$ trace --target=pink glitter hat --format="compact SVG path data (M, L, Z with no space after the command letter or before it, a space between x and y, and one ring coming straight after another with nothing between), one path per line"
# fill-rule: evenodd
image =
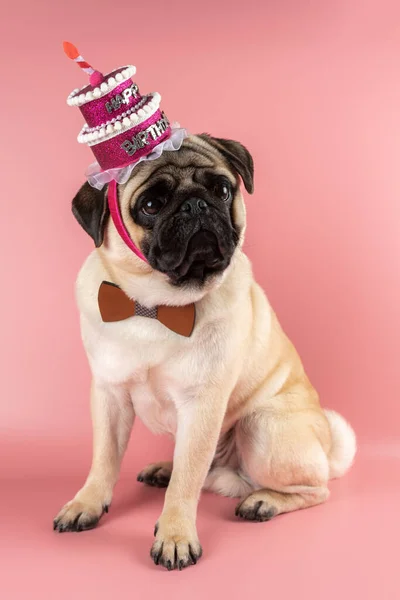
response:
M136 67L129 65L115 70L105 75L93 69L83 58L71 43L63 42L64 50L68 57L75 61L84 72L88 74L90 83L84 87L73 90L66 100L70 106L78 106L86 122L78 136L78 142L87 144L91 149L97 161L91 166L86 174L91 185L100 189L104 184L113 179L122 184L128 179L133 168L142 160L158 158L164 150L178 150L187 133L177 125L171 126L166 116L160 109L161 95L155 92L142 96L132 78L136 72Z

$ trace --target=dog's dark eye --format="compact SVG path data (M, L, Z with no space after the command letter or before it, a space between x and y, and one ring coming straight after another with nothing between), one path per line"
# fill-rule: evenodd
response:
M162 198L153 198L144 201L141 209L144 214L150 216L154 216L158 214L163 207L165 202L166 201Z
M225 202L227 202L231 199L232 195L231 186L226 182L219 182L216 186L215 190L217 195Z

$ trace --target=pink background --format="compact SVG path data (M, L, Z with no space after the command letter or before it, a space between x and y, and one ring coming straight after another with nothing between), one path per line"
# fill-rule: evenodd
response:
M2 65L1 162L3 177L1 336L0 470L3 567L0 594L5 598L106 598L112 593L200 597L221 585L221 595L264 591L281 597L334 598L346 587L349 597L392 598L394 558L389 543L399 526L400 474L399 420L400 260L399 209L400 177L400 6L396 0L227 1L193 3L181 0L138 2L10 1L0 27ZM95 532L57 536L51 530L52 516L78 490L90 462L89 370L81 344L73 292L75 275L93 245L71 216L70 202L93 155L75 141L83 120L78 109L66 106L68 92L86 82L79 69L63 56L61 44L64 39L74 42L88 61L104 72L130 62L136 65L140 91L160 91L165 112L193 132L206 132L243 141L255 159L255 195L248 198L247 254L283 325L297 347L325 406L337 409L354 424L361 447L356 467L343 480L333 483L330 503L311 510L281 517L267 525L237 524L232 516L235 502L205 494L200 507L199 530L206 554L198 566L183 573L166 574L152 565L148 556L154 523L162 507L162 492L141 487L134 478L144 463L170 455L170 444L147 433L140 424L135 428L112 510Z

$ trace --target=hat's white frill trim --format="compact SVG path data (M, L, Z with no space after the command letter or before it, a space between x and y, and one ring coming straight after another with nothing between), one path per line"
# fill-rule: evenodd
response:
M123 168L116 168L103 171L97 162L90 165L87 170L85 175L90 185L100 190L108 183L114 179L117 183L122 184L127 182L133 170L140 162L159 158L164 151L174 151L179 150L184 139L189 135L187 131L179 126L179 124L174 124L171 128L171 133L170 137L159 144L154 148L150 154L141 158L135 162Z

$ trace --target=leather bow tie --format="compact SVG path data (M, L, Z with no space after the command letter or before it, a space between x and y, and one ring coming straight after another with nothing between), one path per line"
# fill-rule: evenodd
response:
M134 316L139 316L156 319L169 329L182 336L189 337L194 329L196 313L194 304L182 306L160 306L149 309L132 300L116 285L107 281L103 281L100 286L98 294L98 303L100 312L103 322L114 322L124 320Z

